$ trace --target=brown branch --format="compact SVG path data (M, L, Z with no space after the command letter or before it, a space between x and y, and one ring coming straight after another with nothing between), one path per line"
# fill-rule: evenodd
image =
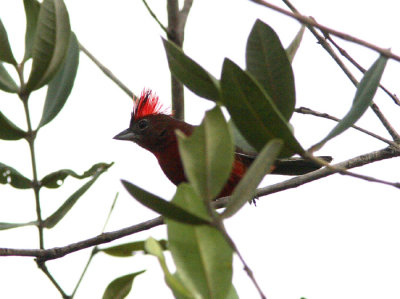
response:
M400 56L393 53L388 49L383 48L346 33L341 32L318 23L311 18L305 16L298 13L291 13L291 12L281 8L266 1L262 0L249 0L253 2L269 8L292 18L293 18L306 25L309 25L317 28L323 31L347 41L358 44L375 51L382 55L400 62Z
M374 103L372 103L371 106L371 108L375 113L390 135L392 136L393 140L397 142L400 141L400 137L399 135L386 118L380 110L378 106Z
M117 231L104 233L92 238L68 245L63 247L59 247L48 249L24 249L0 248L0 256L26 256L37 257L38 262L42 262L53 259L56 259L77 251L97 245L107 243L120 238L142 231L150 229L163 224L163 220L161 216ZM303 175L272 185L258 189L256 193L256 197L260 197L285 190L298 187L302 185L331 175L339 172L328 168L324 168L319 170ZM345 161L334 165L333 166L339 169L349 169L361 166L375 162L391 158L400 156L400 152L391 147L365 154ZM215 208L221 208L225 206L230 197L219 198L215 203Z

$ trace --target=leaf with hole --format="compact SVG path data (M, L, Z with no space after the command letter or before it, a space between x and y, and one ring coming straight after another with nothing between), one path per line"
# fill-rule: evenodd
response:
M102 298L105 299L122 299L126 297L130 292L131 291L134 278L141 274L145 272L145 270L142 270L137 272L125 275L117 278L112 281L107 287L104 293Z
M301 154L304 150L294 136L288 123L276 107L271 98L267 95L256 81L246 72L242 70L234 63L228 59L225 59L223 66L221 81L222 94L223 94L222 100L232 118L233 121L240 132L255 149L259 151L271 140L276 138L284 140L284 146L279 157L287 157L297 153Z
M324 139L310 148L309 152L313 152L320 149L326 142L333 138L342 133L353 125L364 113L370 105L376 92L378 87L384 70L387 62L388 58L384 56L380 56L364 75L362 79L358 84L356 93L351 107L347 114L343 117Z
M188 88L193 92L199 96L214 101L218 101L220 97L219 84L218 80L185 54L181 49L171 42L163 39L164 46L166 51L169 67L172 74Z
M15 188L20 189L27 189L32 188L32 184L31 180L30 180L13 168L2 163L0 163L0 183L3 184L9 184Z
M49 82L54 76L64 61L68 48L71 31L68 13L64 3L62 0L45 0L41 3L32 50L32 60L33 58L31 73L25 87L25 92L30 92L33 90L38 89Z
M182 160L185 173L189 181L201 197L205 200L210 201L216 198L221 191L230 175L233 163L233 158L234 146L229 126L227 124L220 108L218 106L207 112L201 125L196 127L192 135L188 137L179 131L177 132L180 155Z
M258 19L252 29L247 41L246 54L246 69L258 82L273 102L285 120L289 120L293 113L295 105L295 89L293 72L287 54L274 30L269 26Z

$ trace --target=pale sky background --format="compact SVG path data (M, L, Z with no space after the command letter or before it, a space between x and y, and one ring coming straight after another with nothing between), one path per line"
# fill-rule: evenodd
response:
M336 175L301 187L262 198L257 202L257 208L247 206L227 223L227 228L269 299L305 298L309 299L400 298L400 262L400 210L399 191L391 187ZM116 85L103 75L85 55L81 54L79 70L73 91L65 107L56 119L39 132L36 147L39 177L62 168L69 168L81 173L100 161L116 163L80 200L73 209L54 229L45 231L45 247L62 246L95 236L100 232L116 191L120 196L106 231L119 229L152 218L157 215L138 203L126 193L119 181L123 178L167 199L174 195L175 188L162 173L154 157L134 144L112 140L113 136L128 126L133 103ZM81 43L138 95L144 87L152 88L167 106L170 102L169 72L160 36L164 34L147 12L141 1L78 1L66 0L72 27ZM195 0L187 24L184 48L185 52L218 78L224 57L228 57L243 67L246 39L257 17L275 29L284 45L288 45L301 26L296 21L245 0L227 1ZM400 53L398 6L396 1L384 0L378 2L357 0L337 1L297 0L292 2L303 14L313 16L321 23ZM340 117L344 115L350 106L355 90L350 82L312 36L307 31L293 65L296 81L297 107L304 106ZM118 276L146 269L146 273L136 278L130 298L172 298L156 258L142 256L120 259L98 254L94 259L75 298L101 298L107 284ZM30 298L60 298L59 294L31 258L3 257L0 261L0 297L9 299ZM0 222L25 222L35 219L34 197L31 190L23 191L0 185ZM336 162L385 147L383 143L352 129L326 145L318 154L333 155ZM17 60L22 59L25 23L22 1L0 0L0 17L5 25ZM47 263L49 269L69 295L72 291L90 253L90 248ZM295 114L292 120L298 140L307 148L325 136L334 125L331 121ZM0 141L0 161L31 177L29 150L24 140L16 142ZM36 227L0 231L0 247L35 248L39 245ZM69 178L59 190L41 189L43 217L52 213L82 182ZM392 181L398 181L399 160L390 159L354 171ZM204 112L214 104L186 91L186 121L196 125L201 121ZM21 127L25 128L23 108L17 97L1 92L0 111ZM256 291L236 259L234 271L234 284L241 298L258 298ZM398 107L380 91L375 100L395 127L400 128ZM378 56L372 51L338 40L363 66L369 67ZM400 64L390 60L381 81L394 93L400 94L398 84ZM389 137L375 116L370 110L357 124L378 134ZM30 98L34 127L40 119L45 90L40 90ZM146 239L149 235L160 239L165 236L165 226L118 240L114 244ZM165 0L148 2L161 20L166 22ZM269 176L264 180L263 186L286 178ZM276 0L275 4L285 6Z

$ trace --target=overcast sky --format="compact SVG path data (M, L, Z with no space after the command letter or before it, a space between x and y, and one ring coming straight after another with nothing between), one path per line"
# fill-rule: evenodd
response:
M296 298L364 298L399 298L400 264L400 216L399 191L390 187L336 175L307 185L259 199L256 207L247 206L227 224L227 228L256 276L268 298L279 299ZM115 162L114 166L107 172L54 229L45 231L45 247L62 246L95 236L100 233L114 196L119 190L120 196L106 231L116 230L155 217L154 213L140 205L123 190L118 179L123 178L167 199L174 194L175 188L162 173L154 157L134 144L112 140L113 136L128 126L133 102L81 53L80 66L73 91L64 109L55 120L39 132L36 146L39 178L57 169L68 168L81 173L97 162ZM170 101L169 71L160 37L164 34L147 12L141 1L66 1L72 27L80 42L138 95L144 87L152 88L168 107ZM228 57L243 67L246 39L257 17L275 29L284 45L288 45L301 26L296 21L245 0L229 1L195 1L186 26L185 52L218 78L224 57ZM400 53L398 8L395 1L385 0L374 2L357 0L335 1L298 0L292 3L303 13L314 17L321 23ZM297 107L304 106L340 117L344 115L350 106L355 92L354 87L307 31L293 65L296 81ZM97 254L75 298L100 298L107 284L118 276L145 269L146 273L136 279L130 298L172 298L155 258L139 256L127 259L119 259ZM13 299L26 298L58 298L59 294L30 258L13 258L0 259L0 297ZM23 191L0 185L0 222L28 222L36 217L32 190ZM332 155L336 162L385 147L383 143L357 132L350 130L326 145L319 154ZM23 57L25 21L22 1L2 0L0 4L0 17L6 27L17 61ZM48 263L49 269L67 292L71 293L91 250L85 250ZM297 139L307 148L325 136L333 126L331 121L295 114L292 121ZM12 142L0 141L0 161L15 168L26 176L31 177L29 150L25 141ZM38 246L36 227L0 231L0 247L34 248ZM51 214L82 182L67 178L63 187L55 190L42 190L42 211L45 216ZM186 120L194 125L200 123L204 112L214 104L186 91ZM21 127L26 128L22 105L15 96L1 93L0 111ZM395 170L399 169L399 161L392 159L362 168L357 172L392 181L398 180ZM257 293L240 264L235 263L234 284L241 298L257 298ZM364 67L368 68L379 55L353 44L339 41ZM400 127L397 107L380 91L375 100L394 125ZM399 63L389 61L382 82L393 92L398 94ZM379 134L389 137L370 110L357 124ZM165 237L165 227L161 227L119 240L115 243ZM34 125L40 120L45 90L35 93L30 100ZM165 2L148 1L162 22L166 21ZM263 186L286 178L269 176L264 180Z

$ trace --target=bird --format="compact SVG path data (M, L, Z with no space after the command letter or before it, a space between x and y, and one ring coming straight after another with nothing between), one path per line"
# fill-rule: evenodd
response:
M177 129L187 136L191 135L196 127L181 120L176 119L163 108L158 96L149 89L144 89L139 97L134 99L134 106L130 121L129 127L112 138L118 140L131 141L154 154L163 172L172 183L178 186L180 183L188 181L184 171L183 165L180 156L177 137L175 133ZM238 147L236 147L234 160L230 176L217 198L223 197L231 195L237 185L255 159L257 154L246 152ZM285 175L301 175L318 169L322 166L312 161L299 157L298 158L276 159L271 173ZM329 156L321 156L320 158L328 162L333 158Z

